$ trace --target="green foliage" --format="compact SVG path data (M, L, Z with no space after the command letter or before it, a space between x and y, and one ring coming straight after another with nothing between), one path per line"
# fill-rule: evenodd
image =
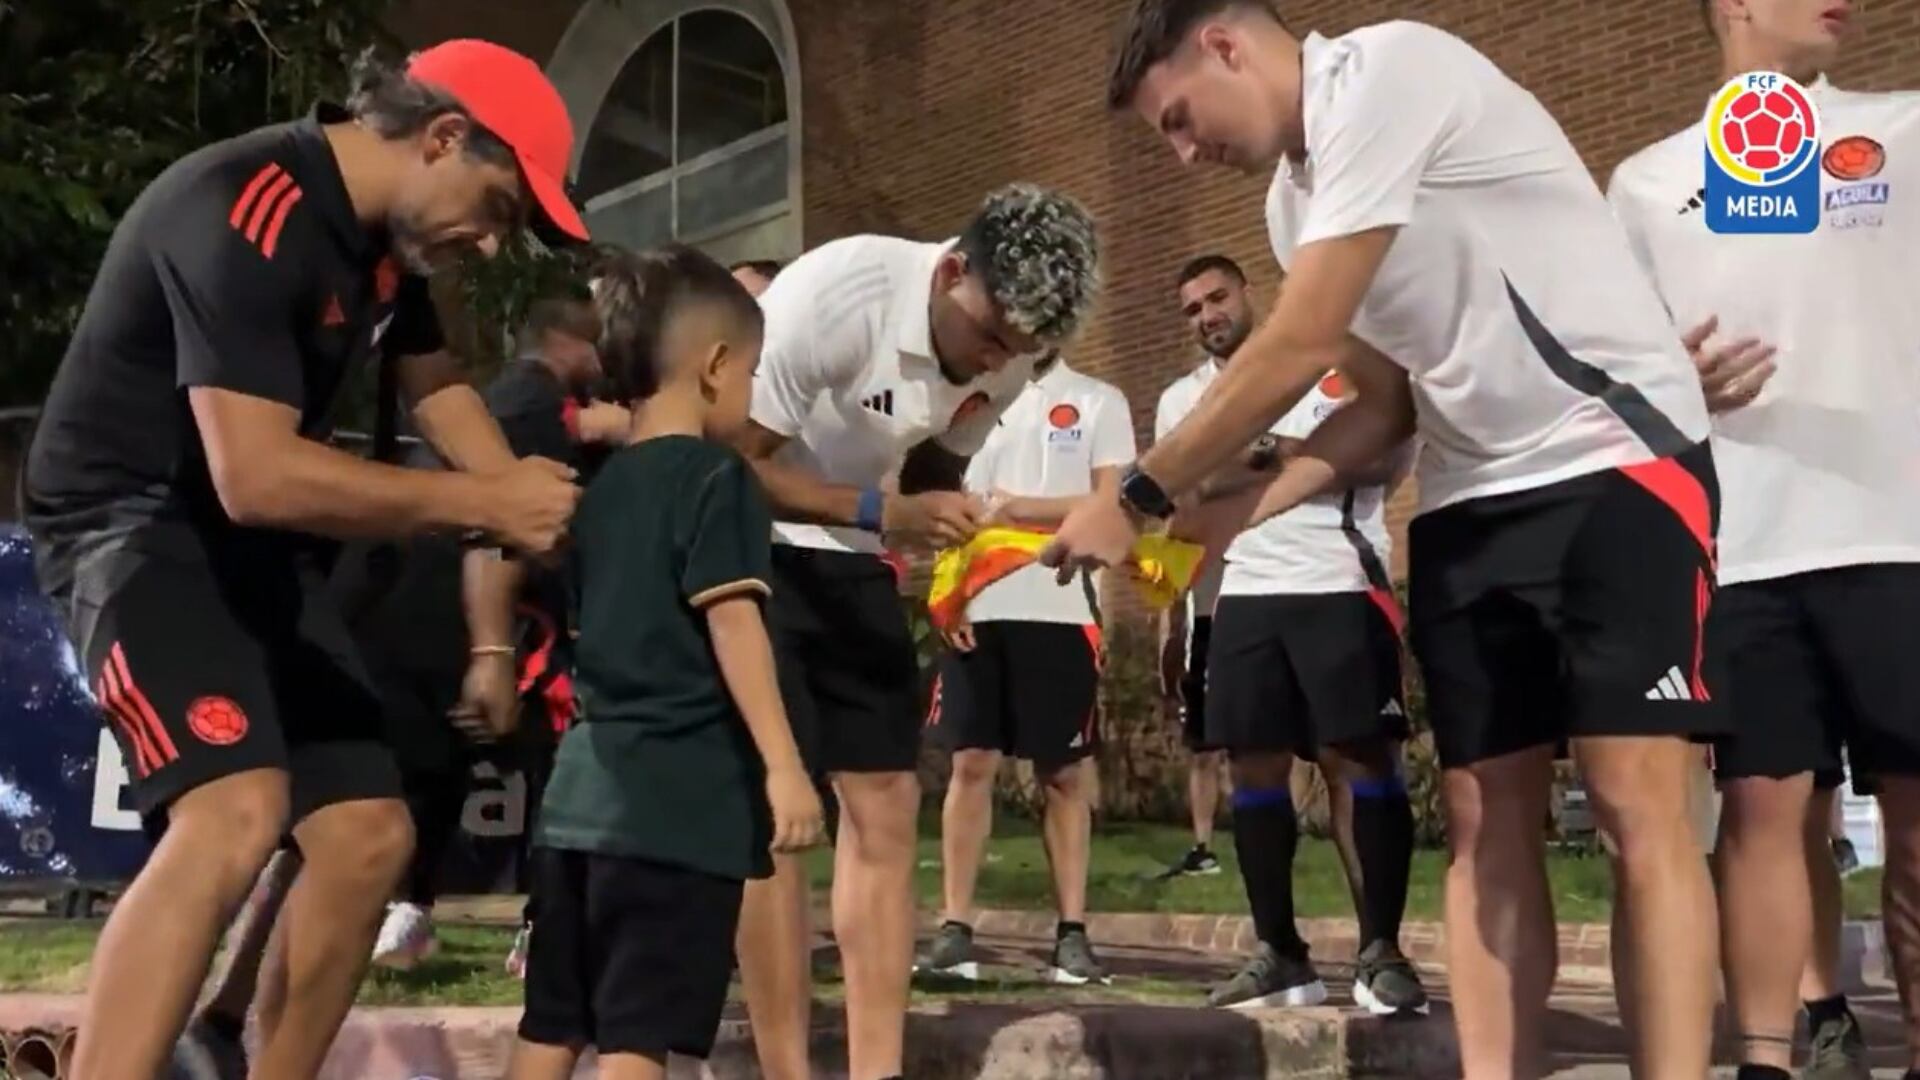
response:
M201 145L298 114L317 98L342 94L351 55L384 37L379 22L386 0L0 0L0 191L0 405L38 402L61 355L114 225L142 188L172 161Z

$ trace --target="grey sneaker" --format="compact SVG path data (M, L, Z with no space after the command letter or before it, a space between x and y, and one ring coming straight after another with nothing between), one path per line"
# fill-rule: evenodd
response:
M1861 1030L1855 1017L1848 1011L1815 1027L1811 1033L1808 1057L1802 1073L1803 1080L1870 1080L1871 1072L1867 1063L1867 1050Z
M1161 880L1167 880L1183 876L1211 876L1221 873L1221 866L1217 857L1205 845L1195 845L1161 874Z
M940 976L953 977L976 981L980 978L979 964L973 957L973 931L971 927L958 921L948 920L942 924L927 952L916 960L915 972Z
M1327 999L1327 989L1307 959L1283 956L1263 941L1243 967L1226 981L1215 986L1208 994L1207 1002L1210 1007L1240 1009L1318 1005Z
M1430 1007L1428 997L1411 962L1391 942L1376 941L1361 952L1356 962L1353 996L1356 1003L1374 1016L1390 1016L1405 1013L1427 1014Z
M176 1080L246 1080L249 1070L247 1055L243 1044L203 1018L196 1017L175 1044L170 1064L170 1076Z
M1111 980L1098 961L1086 933L1081 930L1069 930L1058 938L1053 950L1048 973L1049 981L1056 984L1081 985L1092 983L1105 985Z

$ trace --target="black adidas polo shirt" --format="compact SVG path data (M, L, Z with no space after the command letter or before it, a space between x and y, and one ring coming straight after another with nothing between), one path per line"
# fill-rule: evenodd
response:
M336 399L349 374L382 349L405 355L435 351L443 342L423 278L399 272L381 240L356 219L343 179L321 125L348 120L345 110L323 104L304 120L271 126L197 150L169 167L144 190L116 228L69 347L52 383L28 457L24 490L26 515L50 589L69 579L72 560L107 543L205 547L215 537L273 545L297 543L292 535L240 529L228 520L212 487L202 442L186 396L191 387L214 387L280 402L300 411L300 434L320 441L331 433Z

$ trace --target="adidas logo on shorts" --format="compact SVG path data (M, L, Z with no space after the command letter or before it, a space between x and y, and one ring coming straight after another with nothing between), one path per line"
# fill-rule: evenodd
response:
M1693 697L1686 680L1678 667L1674 665L1645 695L1647 700L1667 700L1692 701Z

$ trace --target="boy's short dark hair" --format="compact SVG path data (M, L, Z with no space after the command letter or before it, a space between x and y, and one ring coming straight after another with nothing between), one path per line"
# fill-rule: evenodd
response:
M1247 283L1247 277L1239 264L1229 257L1221 254L1212 253L1201 255L1190 260L1181 268L1176 283L1176 289L1210 271L1218 270L1228 275L1243 285Z
M698 303L718 304L757 333L764 327L760 306L727 268L696 249L676 242L640 252L617 252L601 263L595 287L595 307L601 324L598 345L604 369L621 401L649 398L660 386L658 346L666 326L685 306Z
M520 351L527 352L537 349L543 337L549 333L557 333L588 342L598 342L601 332L600 320L590 299L576 296L549 296L537 299L530 305L515 340Z
M1276 6L1269 0L1137 0L1127 23L1109 77L1107 98L1110 108L1120 110L1131 106L1149 69L1170 58L1199 22L1225 13L1242 11L1263 14L1285 27Z
M749 259L735 262L728 267L729 272L737 272L743 269L750 270L761 277L771 281L781 270L783 265L779 261L770 259Z
M488 164L517 168L515 153L499 137L475 120L469 111L447 92L409 77L404 71L385 62L375 48L369 47L360 54L352 66L346 107L356 120L384 139L397 139L417 134L442 115L453 114L465 118L472 128L463 146L466 155Z

